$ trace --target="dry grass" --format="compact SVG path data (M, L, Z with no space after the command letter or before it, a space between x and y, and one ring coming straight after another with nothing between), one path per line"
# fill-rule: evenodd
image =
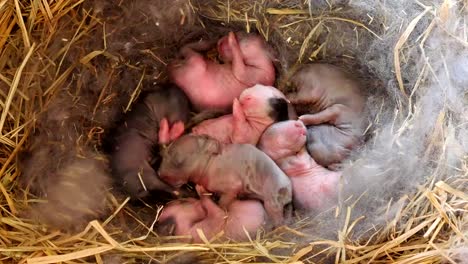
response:
M435 175L428 175L426 185L420 187L419 192L400 198L406 202L397 215L385 228L376 230L371 243L360 244L347 238L355 225L361 218L351 219L352 207L340 208L348 217L346 223L340 228L338 240L321 240L306 244L287 242L292 238L299 239L309 237L300 230L308 225L308 219L302 219L294 224L257 237L246 243L219 243L207 241L203 244L193 245L172 243L170 238L159 238L153 230L153 225L147 226L139 220L138 214L127 206L128 200L120 201L109 193L110 206L114 212L103 221L92 221L82 233L69 234L47 229L21 216L21 210L30 203L37 201L27 195L27 190L20 190L16 182L21 172L17 165L17 155L27 142L37 115L46 110L55 93L67 80L74 69L93 66L88 63L100 55L111 57L105 50L96 50L82 57L75 64L64 66L62 62L70 47L82 39L92 37L91 31L101 24L89 14L80 15L81 1L61 0L57 1L43 0L22 1L18 0L0 0L0 105L2 112L0 119L0 207L0 261L7 263L104 263L106 256L113 255L138 262L144 260L168 261L185 252L191 252L207 263L255 262L310 263L318 253L331 256L338 263L438 263L442 261L456 263L452 256L458 248L467 246L468 194L464 188L468 185L468 163L466 159L457 175L446 175L446 181L431 182ZM268 24L273 22L278 23L277 32L292 47L298 50L297 63L312 60L318 56L326 57L325 45L319 41L319 36L329 23L351 24L374 37L380 37L366 23L342 17L323 16L311 18L317 22L305 35L294 35L309 18L309 10L297 8L269 8L262 11L257 3L244 10L234 10L230 4L220 2L216 9L210 8L202 11L204 17L216 21L244 23L247 30L254 26L268 39L270 35ZM409 24L394 47L394 63L395 77L403 94L407 94L408 88L404 87L401 75L401 65L405 63L400 51L407 43L408 37L423 16L445 15L443 4L437 12L426 10ZM76 29L71 39L63 40L67 43L62 49L49 54L49 46L53 38L59 38L63 23L72 23ZM129 221L122 218L137 222L140 229L145 230L140 237L132 237L119 226ZM446 148L442 142L434 142L428 146L428 152L435 148ZM444 129L442 124L432 137L436 141ZM128 99L129 106L135 95ZM430 27L425 34L431 34ZM94 111L100 111L97 104ZM99 103L106 99L100 97Z

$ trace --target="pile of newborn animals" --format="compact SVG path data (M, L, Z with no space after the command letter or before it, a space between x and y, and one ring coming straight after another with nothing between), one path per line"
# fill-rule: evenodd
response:
M286 214L294 209L304 211L319 210L327 200L335 199L341 174L339 165L360 142L364 129L363 114L365 101L359 90L359 83L337 67L326 64L306 64L294 73L290 81L293 89L287 96L272 86L275 81L275 70L267 43L257 34L240 32L230 33L217 41L202 41L186 45L180 51L180 56L167 66L173 83L147 95L127 115L115 138L116 144L111 155L113 174L119 177L126 191L134 197L141 198L154 191L164 191L177 196L181 194L181 187L188 183L195 185L197 198L182 198L169 202L164 208L159 219L158 230L166 230L167 234L189 237L185 242L201 242L198 229L209 239L219 234L225 239L245 240L263 226L275 227L284 223ZM233 112L220 117L205 120L195 125L188 134L184 135L189 117L190 105L198 112L209 111ZM154 145L164 146L161 151L162 159L159 168L153 168L151 162ZM204 53L216 47L220 63L207 58Z

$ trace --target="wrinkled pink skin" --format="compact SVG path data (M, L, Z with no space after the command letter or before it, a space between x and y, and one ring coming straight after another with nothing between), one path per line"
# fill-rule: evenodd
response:
M282 98L286 99L284 95L274 87L261 85L256 85L243 91L240 95L238 100L234 98L232 114L223 116L215 119L209 119L199 124L192 129L192 134L197 135L207 135L225 144L237 143L246 144L256 144L264 130L275 121L270 115L271 111L276 111L270 106L269 98Z
M207 59L201 54L196 51L210 50L211 45L202 43L200 45L194 44L189 44L181 49L182 60L177 60L169 65L169 73L172 80L176 84L186 93L196 110L200 111L205 110L227 110L232 105L233 99L238 97L243 90L256 84L273 85L275 78L275 70L264 40L260 37L253 34L248 34L239 39L231 31L227 37L221 39L218 44L220 56L226 63L220 64Z
M293 188L293 200L296 208L306 210L315 209L319 210L325 206L335 198L337 193L339 179L342 172L331 171L316 163L307 151L305 147L306 141L307 129L301 121L294 121L293 120L276 123L269 127L261 137L258 147L274 160L283 171L290 177Z
M158 133L159 143L162 144L168 144L179 137L184 133L185 129L184 123L180 121L177 122L170 126L168 121L167 118L163 118L160 122L160 129Z
M245 228L250 236L254 236L257 231L265 223L266 213L261 203L255 200L236 200L231 204L226 212L213 202L208 196L202 195L200 200L194 199L187 201L170 203L164 209L158 221L163 224L165 220L171 217L175 220L175 229L172 235L181 236L191 236L191 242L195 243L199 243L203 242L198 234L197 229L201 229L206 238L209 240L224 230L224 238L240 241L248 240L243 228Z
M219 194L220 198L219 203L221 208L228 209L230 204L240 197L262 200L265 208L275 225L279 225L283 220L284 206L292 202L291 182L285 173L264 153L251 144L239 144L223 145L216 140L206 136L184 135L172 143L165 151L159 170L159 175L162 180L173 187L178 188L189 182L203 186L207 191Z

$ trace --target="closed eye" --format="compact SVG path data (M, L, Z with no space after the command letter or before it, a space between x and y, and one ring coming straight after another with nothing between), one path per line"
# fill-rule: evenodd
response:
M172 162L171 162L174 167L179 168L183 166L184 162L184 160L180 158L182 156L178 155L176 158L172 159Z

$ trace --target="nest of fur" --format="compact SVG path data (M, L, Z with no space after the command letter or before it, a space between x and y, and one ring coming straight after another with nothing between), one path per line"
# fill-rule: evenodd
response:
M468 155L468 98L467 1L346 1L258 0L252 1L178 0L100 1L0 0L0 192L0 261L7 263L136 263L147 262L194 263L269 262L292 263L457 263L468 260ZM167 80L166 66L182 44L202 38L216 38L232 30L256 31L277 51L277 87L285 90L289 74L297 65L318 61L330 62L351 71L364 82L371 124L366 131L366 144L356 151L346 164L344 174L349 183L340 194L340 204L318 215L298 215L286 225L270 232L261 231L245 243L206 241L202 244L182 244L174 242L174 237L162 237L155 233L155 223L161 208L156 201L134 204L113 186L107 159L102 150L106 133L144 92L156 89Z

